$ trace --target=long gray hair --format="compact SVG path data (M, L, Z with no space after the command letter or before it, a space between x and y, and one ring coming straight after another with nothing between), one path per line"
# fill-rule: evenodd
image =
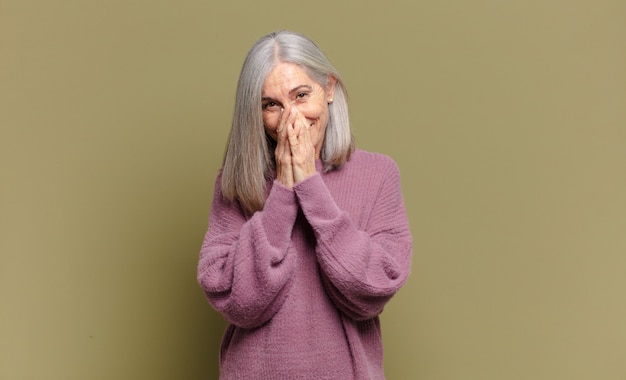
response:
M275 145L273 140L264 130L261 102L263 85L270 72L278 63L285 62L297 64L305 70L309 76L321 86L326 88L330 77L336 78L333 102L329 106L329 119L326 128L324 141L320 155L326 171L338 169L348 161L354 149L354 142L350 129L346 89L337 71L314 42L302 35L291 31L280 31L266 35L256 42L248 53L242 68L237 87L233 120L223 163L221 189L225 198L231 201L238 201L246 212L253 213L264 207L267 180L272 176L275 169L274 151Z

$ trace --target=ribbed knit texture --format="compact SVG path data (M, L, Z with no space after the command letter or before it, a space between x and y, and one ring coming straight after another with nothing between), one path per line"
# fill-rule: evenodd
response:
M198 280L210 303L229 323L223 338L220 354L220 379L273 380L305 379L372 380L384 379L382 343L379 316L384 306L406 281L410 271L412 242L396 164L388 156L356 150L351 159L341 170L323 174L321 163L317 162L318 173L288 189L275 180L271 184L264 209L247 217L238 205L224 200L220 190L221 177L217 178L209 225L201 250L198 268Z

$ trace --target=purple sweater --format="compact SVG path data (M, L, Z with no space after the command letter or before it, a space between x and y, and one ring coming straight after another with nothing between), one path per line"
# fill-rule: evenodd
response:
M229 323L222 342L220 357L220 379L316 379L384 379L382 343L379 316L384 306L406 281L410 271L412 243L396 165L388 156L357 150L341 170L324 173L320 160L316 162L318 173L288 189L275 180L271 183L264 209L247 217L238 205L224 200L220 189L221 177L217 178L208 229L201 250L198 268L198 280L210 303Z

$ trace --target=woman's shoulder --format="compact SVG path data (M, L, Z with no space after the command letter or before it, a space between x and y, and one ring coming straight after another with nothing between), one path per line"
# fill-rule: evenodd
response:
M360 149L355 149L349 162L357 166L365 165L369 168L374 169L390 169L397 170L397 165L393 159L389 156L385 154L381 153L368 151Z

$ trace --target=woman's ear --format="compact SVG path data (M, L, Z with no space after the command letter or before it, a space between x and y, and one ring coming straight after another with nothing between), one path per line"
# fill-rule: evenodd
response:
M327 102L329 104L333 102L335 89L336 86L337 78L333 76L329 75L326 88Z

